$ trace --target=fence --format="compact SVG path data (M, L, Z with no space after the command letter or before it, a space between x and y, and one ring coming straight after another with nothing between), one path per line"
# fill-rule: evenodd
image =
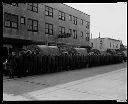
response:
M17 75L22 75L20 76L27 75L39 74L46 73L57 72L69 70L73 70L81 68L91 67L95 66L106 65L119 63L123 61L123 58L121 56L115 55L86 55L88 56L80 55L65 55L53 56L49 56L38 54L39 55L32 54L26 55L24 54L20 56L15 58L16 64L16 68L14 70L14 74Z

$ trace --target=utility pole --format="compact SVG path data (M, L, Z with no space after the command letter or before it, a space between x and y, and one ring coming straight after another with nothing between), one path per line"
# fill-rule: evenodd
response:
M92 32L91 34L91 40L92 38Z
M99 33L99 39L100 37L100 31Z

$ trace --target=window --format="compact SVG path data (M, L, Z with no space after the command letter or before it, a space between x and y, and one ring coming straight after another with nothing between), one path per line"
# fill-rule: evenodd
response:
M46 16L50 16L53 17L53 8L46 6L45 7L45 14Z
M111 47L111 41L110 43L110 49Z
M45 23L45 34L53 35L53 24Z
M113 49L114 47L114 41L113 43Z
M73 16L73 22L76 26L77 24L77 17Z
M72 35L72 29L69 29L68 33Z
M86 33L86 40L89 41L89 33Z
M27 9L34 12L38 12L38 4L36 3L28 3L28 5Z
M83 20L81 18L81 23L83 26Z
M93 43L91 41L91 47L93 47Z
M81 30L81 36L83 39L83 32Z
M60 11L59 12L59 18L60 20L64 20L65 22L65 13Z
M69 15L69 20L72 21L72 15Z
M63 27L59 26L59 34L64 34L65 32L65 27Z
M89 29L90 28L90 24L87 20L86 22L86 28Z
M4 14L5 27L18 29L18 16L13 14L7 13Z
M21 15L20 22L21 24L25 24L25 17L22 17Z
M34 20L33 21L33 30L34 32L38 31L38 21Z
M73 30L73 38L76 39L77 39L77 30Z
M28 21L28 31L37 32L38 30L38 21L37 20L29 19L28 19L27 23Z

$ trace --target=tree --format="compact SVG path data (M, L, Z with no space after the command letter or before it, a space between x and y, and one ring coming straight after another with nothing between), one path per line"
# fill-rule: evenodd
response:
M126 49L124 45L123 44L122 42L120 45L120 51L125 51Z

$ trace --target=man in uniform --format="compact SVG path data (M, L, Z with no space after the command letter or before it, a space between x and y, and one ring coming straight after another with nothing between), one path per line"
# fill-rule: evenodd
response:
M8 62L8 66L9 76L10 78L14 78L14 71L16 67L15 54L16 56L15 52L11 52L13 53L9 55Z

